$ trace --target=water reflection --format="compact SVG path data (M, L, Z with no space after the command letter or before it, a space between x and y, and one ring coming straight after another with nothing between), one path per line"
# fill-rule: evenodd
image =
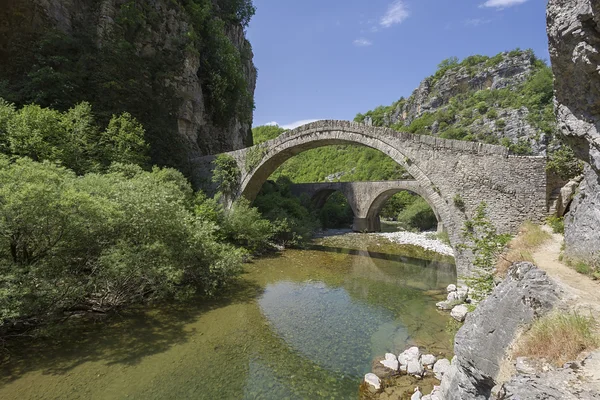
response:
M94 325L83 324L77 330L71 327L62 339L20 345L2 367L0 398L13 399L241 399L293 399L310 398L349 399L356 397L361 376L369 369L372 358L388 351L398 352L413 344L424 346L431 352L450 352L450 340L445 328L449 316L434 310L439 297L430 289L440 289L456 280L454 265L440 261L423 260L404 250L362 240L359 235L352 243L337 243L325 240L312 249L287 251L280 256L258 260L247 266L248 272L230 294L215 302L162 307Z

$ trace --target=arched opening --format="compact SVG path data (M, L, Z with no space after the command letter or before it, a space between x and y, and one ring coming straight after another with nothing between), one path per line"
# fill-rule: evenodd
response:
M340 190L327 189L316 192L312 199L312 204L317 211L318 218L323 229L348 229L352 227L355 212L344 194Z
M369 212L370 218L379 218L382 232L409 231L443 231L443 226L439 215L427 201L427 200L415 192L407 190L395 189L391 189L380 194L373 203Z

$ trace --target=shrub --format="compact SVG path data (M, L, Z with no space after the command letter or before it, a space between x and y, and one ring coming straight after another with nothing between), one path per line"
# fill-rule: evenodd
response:
M437 219L433 211L427 202L421 197L416 197L415 201L398 214L397 220L403 229L412 230L418 230L422 231L434 228L437 224Z
M216 224L193 215L193 190L178 171L157 169L147 172L136 166L115 165L105 174L92 173L78 178L73 172L48 162L38 163L28 159L19 159L12 163L0 158L0 326L27 317L45 318L75 308L102 311L129 304L169 299L183 299L196 294L213 295L241 271L242 253L231 246L219 242Z
M564 221L564 217L550 216L547 220L554 233L557 233L564 234L564 228L565 230Z
M223 223L223 232L226 238L232 243L245 248L254 253L260 253L265 251L272 247L271 240L275 232L273 225L267 220L263 218L257 208L251 207L247 199L241 198L235 202L230 209L225 212L225 217Z
M596 321L590 317L585 317L575 313L555 313L540 318L534 322L530 329L519 341L516 347L516 356L543 358L557 366L562 366L566 362L575 360L581 352L597 348L600 343L595 331Z
M230 196L237 191L241 174L236 161L233 157L227 154L219 154L213 162L214 166L212 181L217 184L218 190L226 196Z
M465 205L464 200L460 194L456 194L453 199L453 202L456 207L461 211L464 212L465 210Z

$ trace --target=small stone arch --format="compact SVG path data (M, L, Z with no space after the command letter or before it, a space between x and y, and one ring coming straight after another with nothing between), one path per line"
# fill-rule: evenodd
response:
M437 231L440 232L444 231L444 226L442 218L440 214L436 209L434 204L427 198L425 193L417 186L409 189L403 188L396 188L384 190L375 197L368 208L367 219L374 222L372 224L380 225L379 214L384 206L391 197L396 194L403 191L409 191L423 198L429 205L432 209L437 220Z

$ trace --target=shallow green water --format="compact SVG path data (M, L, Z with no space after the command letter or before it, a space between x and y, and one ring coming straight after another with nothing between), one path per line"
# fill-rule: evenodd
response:
M443 261L427 261L416 257L413 251L354 235L324 239L311 249L286 251L280 256L258 260L247 266L247 273L226 298L210 304L163 307L146 312L132 313L97 323L82 323L61 338L11 348L11 358L1 366L0 399L348 399L357 398L358 386L364 373L369 372L372 359L390 351L398 353L410 345L418 345L433 353L449 355L452 346L449 334L445 331L448 316L435 310L435 304L443 295L443 288L456 280L455 266Z

